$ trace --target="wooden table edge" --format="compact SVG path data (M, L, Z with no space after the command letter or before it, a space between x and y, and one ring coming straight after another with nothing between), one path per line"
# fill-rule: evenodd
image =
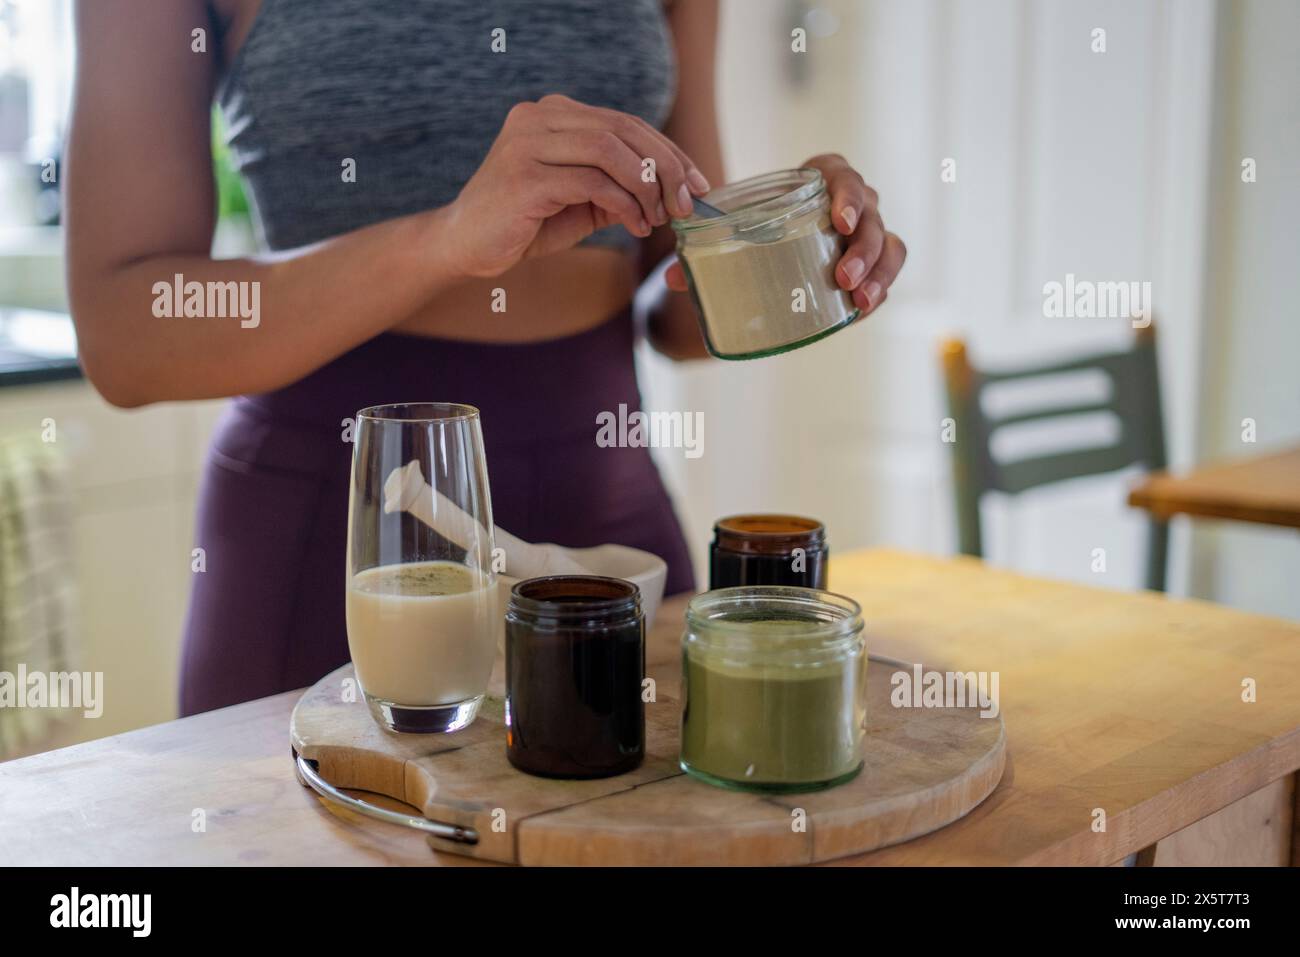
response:
M1146 483L1130 490L1127 501L1129 506L1144 510L1160 521L1168 521L1178 515L1238 521L1284 528L1300 528L1300 514L1286 509L1255 506L1231 505L1196 499L1185 499L1175 502L1153 495Z

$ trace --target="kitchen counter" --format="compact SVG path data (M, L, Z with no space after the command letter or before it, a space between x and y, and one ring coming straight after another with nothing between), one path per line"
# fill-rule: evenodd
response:
M70 359L48 360L35 359L25 355L15 355L0 347L0 388L16 386L43 384L83 378L83 373L75 357Z
M77 358L75 332L70 317L65 314L37 310L0 308L0 387L37 384L81 378L82 374Z
M832 587L862 602L871 653L923 663L929 668L997 672L1010 759L1000 787L967 817L922 838L836 864L1115 864L1136 853L1142 863L1285 863L1291 854L1295 772L1300 766L1300 625L1198 602L1031 579L963 558L946 561L875 549L837 557L829 570ZM289 754L288 721L299 692L292 692L0 765L0 864L474 864L469 860L432 852L420 835L337 810L297 782ZM676 655L684 599L665 601L647 647L651 667ZM1245 679L1254 679L1256 701L1242 701Z

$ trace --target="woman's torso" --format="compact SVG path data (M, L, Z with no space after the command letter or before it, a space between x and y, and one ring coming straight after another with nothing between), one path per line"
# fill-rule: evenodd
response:
M272 250L295 248L376 222L451 203L485 156L511 105L552 93L631 113L662 126L675 93L675 63L660 0L507 0L491 3L437 0L211 0L222 30L222 73L217 90L232 154L246 182L265 243ZM566 253L525 262L499 278L466 281L438 296L394 332L480 342L529 342L569 336L595 328L627 306L635 289L634 243L619 226ZM506 312L502 313L496 289L505 289Z
M652 551L669 563L668 592L692 588L689 556L664 488L645 447L596 445L597 415L639 405L633 359L633 331L625 309L634 283L628 248L606 238L536 261L486 283L461 285L401 328L412 335L381 334L284 389L236 398L216 433L205 474L196 535L211 557L209 574L195 576L187 630L181 706L186 714L308 684L347 660L342 575L346 544L352 417L364 406L387 402L447 400L480 407L496 523L526 539L580 546L617 542ZM227 23L226 68L218 89L233 154L245 177L269 247L284 250L451 201L487 151L510 105L554 91L661 122L673 95L673 62L657 0L259 0L210 0ZM490 53L491 29L506 29L506 54ZM492 287L507 291L507 312L490 311ZM343 182L342 163L356 161L356 183Z

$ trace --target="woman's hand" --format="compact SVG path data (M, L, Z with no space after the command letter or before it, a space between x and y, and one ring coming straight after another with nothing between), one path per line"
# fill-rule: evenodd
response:
M843 157L836 154L825 154L811 158L802 165L820 170L829 190L832 222L835 229L850 241L834 272L838 285L851 293L854 302L864 316L875 310L887 298L888 290L901 269L906 256L906 248L897 235L886 231L878 210L878 195L848 163ZM688 289L681 263L674 263L666 272L667 285L673 290L683 292Z
M850 291L854 302L865 317L887 299L888 289L901 269L906 257L906 248L897 235L886 231L878 209L878 195L843 157L837 154L823 154L810 159L803 165L820 170L830 193L832 223L837 231L849 238L849 244L835 270L835 277L841 288Z
M693 195L703 195L711 187L687 155L661 133L637 117L611 110L588 106L563 96L552 95L513 107L485 159L446 211L456 246L449 254L462 275L480 277L498 276L523 259L567 249L600 228L619 223L641 239L674 216L690 215ZM646 160L653 160L654 178L648 178Z

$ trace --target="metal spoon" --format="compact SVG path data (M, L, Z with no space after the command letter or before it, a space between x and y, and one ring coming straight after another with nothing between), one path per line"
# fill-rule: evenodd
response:
M718 218L726 215L724 212L698 198L693 198L693 208L695 215L704 218Z

